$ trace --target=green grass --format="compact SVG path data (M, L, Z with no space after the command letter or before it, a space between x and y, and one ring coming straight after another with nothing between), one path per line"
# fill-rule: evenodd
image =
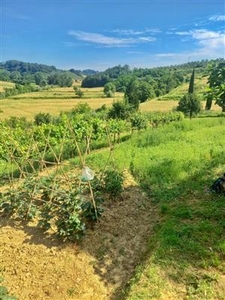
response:
M215 118L209 118L188 120L138 134L130 140L119 146L115 147L113 161L119 169L128 168L149 195L149 200L156 206L161 221L155 225L155 234L149 238L149 245L146 256L143 260L142 265L138 267L135 275L129 284L127 289L121 299L131 300L168 299L215 299L220 300L225 299L225 215L225 197L209 193L209 187L216 178L225 172L225 117ZM89 157L89 165L103 167L109 154L102 152Z

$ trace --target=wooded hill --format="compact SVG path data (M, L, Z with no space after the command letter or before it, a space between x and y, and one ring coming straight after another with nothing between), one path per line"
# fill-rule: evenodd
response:
M49 66L44 64L32 63L25 62L15 60L11 60L4 62L0 63L0 80L5 81L10 81L19 84L23 84L36 83L37 85L44 86L48 84L64 86L71 86L74 79L79 81L83 80L85 76L89 75L96 74L96 71L90 70L91 69L80 71L82 70L69 69L71 70L64 70L58 69L54 66Z
M149 96L150 94L149 100L166 94L183 83L189 82L191 74L193 69L195 69L195 73L198 78L206 77L209 75L211 67L215 65L220 62L225 61L222 59L217 59L215 60L205 60L187 63L178 65L174 65L165 67L149 68L137 68L131 69L128 65L120 66L116 66L112 68L109 68L103 72L100 72L94 75L86 76L82 82L82 87L99 87L103 86L107 83L112 82L115 86L116 91L121 92L125 92L130 83L137 79L144 82L148 84L148 89L150 89Z

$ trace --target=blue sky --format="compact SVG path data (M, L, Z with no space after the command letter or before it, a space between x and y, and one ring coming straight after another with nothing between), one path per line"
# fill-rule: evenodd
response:
M51 0L0 0L0 61L6 61L12 59L51 65L64 69L87 69L104 70L110 67L127 64L131 67L150 67L179 64L197 60L225 57L225 0L219 0L132 0L128 1L108 0L83 0L77 1L67 0L61 1Z

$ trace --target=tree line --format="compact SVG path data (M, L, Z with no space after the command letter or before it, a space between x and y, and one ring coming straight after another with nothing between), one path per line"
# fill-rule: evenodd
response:
M79 80L83 79L84 75L82 73L78 74L78 72L72 72L58 69L53 66L49 66L41 64L23 62L14 60L10 60L0 64L0 81L10 81L22 85L35 83L36 85L43 86L49 85L68 86L72 86L73 80Z

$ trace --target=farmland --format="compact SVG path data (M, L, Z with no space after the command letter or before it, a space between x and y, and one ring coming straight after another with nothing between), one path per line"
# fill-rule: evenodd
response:
M119 101L123 99L123 93L116 92L113 98L106 98L103 92L103 88L81 88L84 94L82 98L77 97L74 92L73 87L54 87L49 89L37 92L21 94L1 100L0 113L0 119L4 119L11 116L20 117L24 117L29 120L33 120L34 116L39 113L49 113L55 116L62 112L67 112L71 110L79 103L88 103L92 109L96 109L105 104L107 108L110 107L114 101ZM167 94L143 103L140 106L140 111L167 111L171 110L177 106L178 101L187 90L188 84L185 83ZM206 88L206 83L207 79L205 77L196 79L196 91L201 97ZM2 83L1 87L11 87L14 85L8 82ZM213 104L212 111L219 111L219 107Z
M148 119L148 127L132 131L123 126L122 138L115 139L113 123L100 123L89 116L81 115L73 123L64 116L59 122L59 131L51 124L44 124L38 127L23 128L18 125L13 130L5 131L4 146L9 150L8 157L1 148L4 162L1 166L1 173L6 183L1 188L3 202L7 204L1 221L0 276L4 278L4 286L20 300L41 299L105 300L194 299L214 299L223 300L225 294L224 233L224 196L211 194L209 190L212 181L224 172L225 119L218 106L213 106L212 113L216 112L216 117L172 120L160 123L155 127ZM61 239L72 227L59 227L61 236L57 236L57 224L45 231L38 226L38 218L46 216L46 211L41 209L41 204L37 205L38 213L32 217L35 201L42 199L50 191L57 196L51 200L55 206L52 212L57 212L56 207L64 195L74 191L81 175L81 166L85 164L95 171L96 177L107 168L123 175L123 190L118 196L113 188L119 189L119 182L115 178L108 190L114 193L104 194L103 211L97 222L88 220L84 236L75 241ZM110 108L113 102L123 99L123 93L116 93L113 98L105 98L102 88L81 88L85 95L81 99L76 97L72 87L54 88L38 92L21 94L1 100L1 120L11 116L24 117L31 121L37 113L44 112L56 116L61 112L69 112L80 103L87 103L93 110L105 104ZM168 94L141 104L140 111L147 112L159 111L172 114L171 110L177 106L177 95L181 95L188 85L184 84ZM84 199L90 191L95 193L95 182L89 184L79 185L79 194L84 187ZM203 94L205 78L198 81L199 93ZM35 200L28 198L28 206L20 201L35 194ZM93 139L93 132L88 125L98 126ZM10 219L6 217L13 205L14 210ZM83 140L90 142L90 152ZM10 168L6 167L5 161L11 162Z

